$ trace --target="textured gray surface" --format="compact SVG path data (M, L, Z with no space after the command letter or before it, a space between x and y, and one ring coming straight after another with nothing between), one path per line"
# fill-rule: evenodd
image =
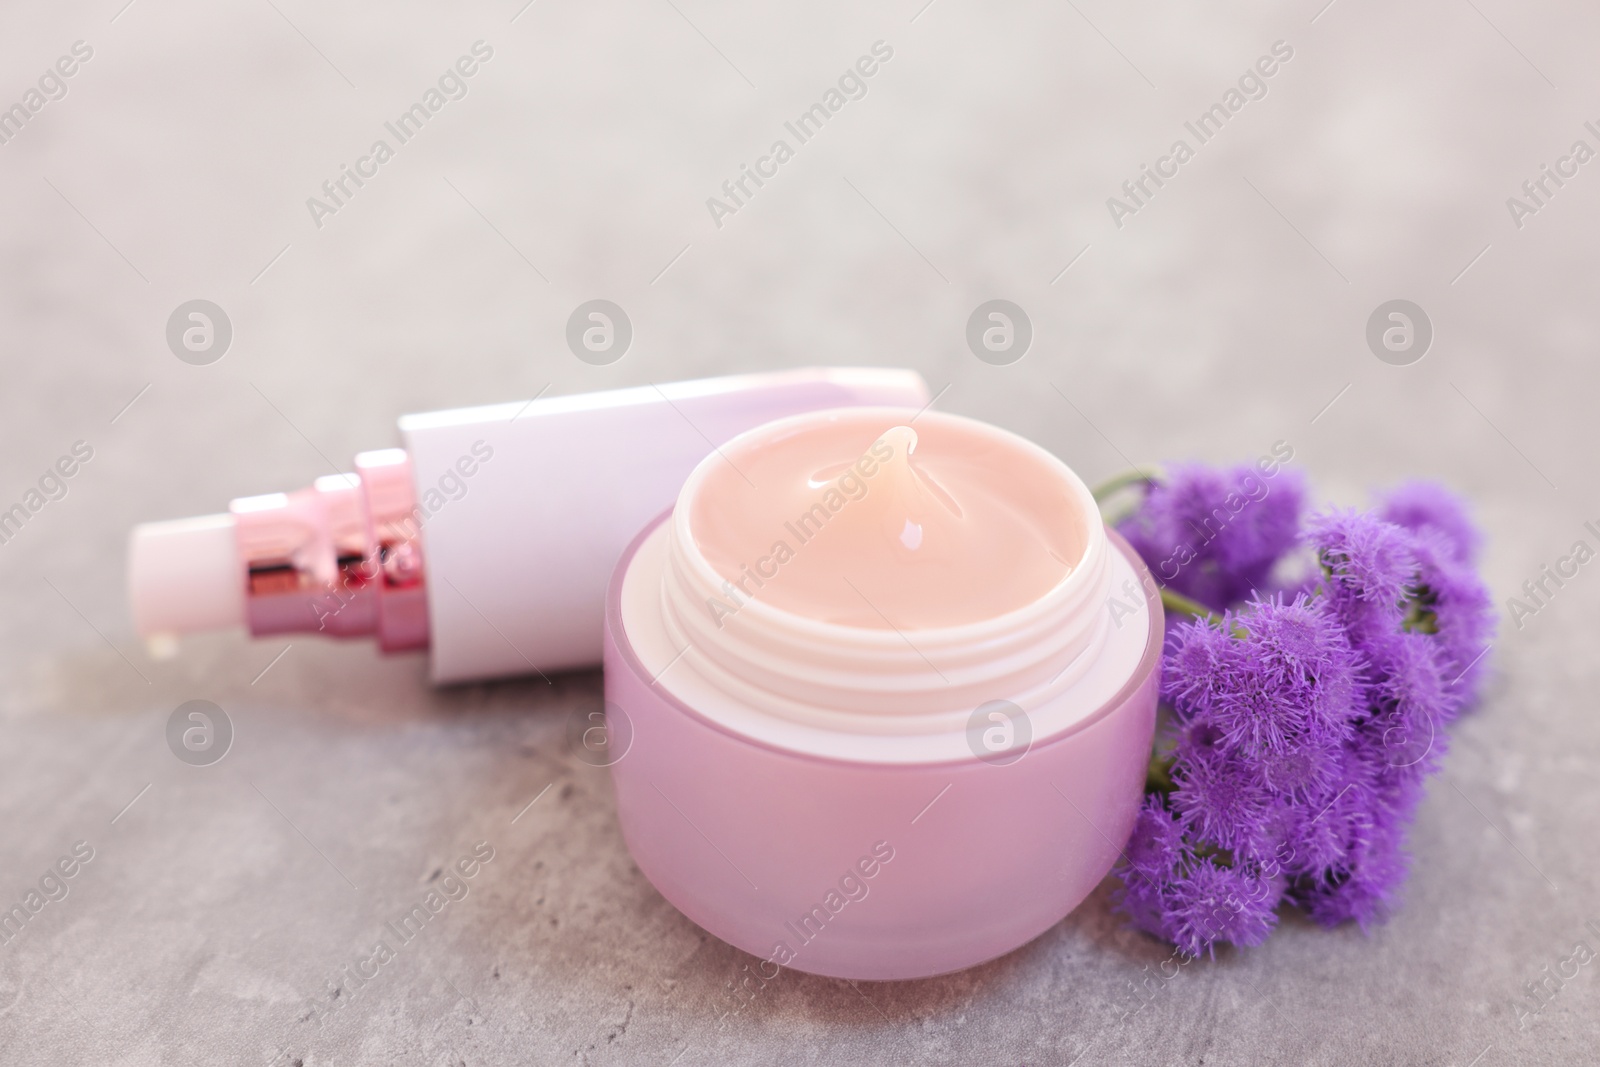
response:
M123 537L134 521L214 510L231 495L300 485L360 449L393 443L393 417L411 410L810 362L879 362L920 368L951 409L1032 435L1094 480L1134 459L1251 457L1284 438L1325 497L1349 503L1406 472L1443 477L1472 496L1490 533L1486 569L1500 601L1568 548L1600 507L1593 457L1599 163L1589 164L1518 230L1504 200L1589 132L1598 18L1572 4L1310 2L1264 12L1251 5L978 4L796 5L776 11L689 0L388 5L333 10L299 0L96 0L0 12L0 104L82 38L94 56L0 154L5 240L0 246L0 504L9 505L79 438L95 457L0 555L0 894L8 903L80 839L96 856L0 955L0 1058L9 1064L416 1063L1475 1064L1595 1062L1596 966L1584 967L1524 1031L1510 1004L1599 919L1594 616L1600 585L1586 570L1522 629L1503 627L1486 705L1459 725L1412 834L1416 865L1403 911L1369 936L1288 920L1264 948L1196 963L1141 996L1166 951L1120 927L1103 887L1064 923L1005 959L939 981L871 986L785 974L742 1013L726 1017L722 989L749 960L678 916L634 869L617 834L607 776L568 755L565 716L598 693L598 675L430 691L421 662L350 645L208 637L171 662L149 661L131 633L122 586ZM896 50L869 88L719 230L703 202L879 38ZM304 202L480 37L495 57L345 208L315 229ZM1296 51L1269 86L1120 230L1104 202L1280 38ZM440 869L481 840L496 849L470 890L322 1025L306 1014ZM638 331L632 351L608 369L580 364L560 341L569 311L597 295L622 303ZM1027 308L1038 334L1025 360L1004 369L978 363L961 338L971 308L998 295ZM217 701L238 728L232 753L209 769L180 764L162 739L168 713L193 697ZM1420 302L1438 329L1432 352L1412 367L1382 365L1362 342L1367 315L1394 296ZM237 330L230 353L209 368L180 364L162 340L171 309L196 296L221 303Z

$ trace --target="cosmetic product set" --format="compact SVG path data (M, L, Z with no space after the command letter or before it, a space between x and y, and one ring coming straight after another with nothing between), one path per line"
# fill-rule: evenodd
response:
M164 654L186 633L242 625L255 635L304 632L373 637L386 652L427 648L438 684L604 665L606 718L620 755L610 767L623 837L638 866L665 898L707 931L773 966L854 979L906 979L959 970L1014 950L1062 920L1108 873L1134 826L1150 754L1164 617L1155 584L1137 554L1105 523L1087 486L1062 460L1010 431L929 409L926 385L911 371L833 368L731 377L408 416L399 423L404 446L357 455L352 473L325 476L305 490L236 499L225 514L137 526L130 540L130 592L137 630Z

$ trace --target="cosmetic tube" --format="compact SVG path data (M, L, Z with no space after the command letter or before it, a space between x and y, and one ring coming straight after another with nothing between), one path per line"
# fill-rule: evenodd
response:
M129 551L130 600L136 628L157 654L170 654L181 634L243 625L255 636L307 633L372 638L387 652L428 648L434 682L449 683L594 666L601 658L605 590L615 560L639 527L673 500L691 469L726 440L770 420L825 407L886 404L919 407L929 402L927 387L914 371L870 368L811 368L607 391L405 416L398 423L404 447L360 453L351 472L323 476L307 489L234 499L227 513L140 525L131 532Z

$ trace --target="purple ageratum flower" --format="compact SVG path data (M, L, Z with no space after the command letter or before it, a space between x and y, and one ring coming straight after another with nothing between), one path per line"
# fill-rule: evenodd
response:
M1495 615L1487 587L1471 565L1481 539L1457 497L1440 487L1418 481L1389 494L1380 514L1331 511L1309 521L1307 536L1327 572L1318 587L1328 594L1350 626L1358 643L1366 637L1393 633L1397 620L1405 629L1436 635L1442 669L1452 690L1447 694L1447 719L1475 697L1483 669L1482 659L1495 631ZM1378 514L1392 515L1407 525L1386 521Z
M1168 878L1189 856L1181 825L1164 806L1159 796L1146 796L1137 816L1135 828L1125 854L1128 866L1136 873L1156 880Z
M1163 694L1183 718L1206 723L1220 732L1223 743L1252 755L1289 753L1304 744L1343 738L1357 709L1361 661L1335 616L1320 601L1301 595L1288 604L1280 598L1253 601L1245 610L1227 612L1220 628L1198 620L1177 627L1172 634L1162 682Z
M1209 723L1209 713L1227 694L1232 679L1230 669L1235 656L1232 639L1224 629L1199 620L1180 621L1175 618L1169 622L1162 665L1161 693L1181 719L1186 721L1198 718Z
M1191 958L1213 952L1217 941L1253 946L1265 940L1277 922L1276 909L1283 897L1286 880L1281 874L1269 875L1256 865L1218 865L1210 860L1189 858L1173 871L1157 879L1134 869L1122 868L1123 883L1114 893L1115 909L1128 916L1133 927L1173 943Z
M1271 933L1277 904L1290 899L1325 926L1352 920L1367 928L1392 909L1407 874L1405 835L1423 795L1423 783L1443 754L1443 728L1473 694L1495 621L1487 590L1471 567L1479 539L1459 502L1440 489L1413 485L1389 495L1380 514L1329 511L1310 520L1305 539L1316 551L1324 573L1288 604L1281 594L1225 613L1221 626L1195 621L1170 624L1163 663L1162 694L1174 712L1169 770L1140 812L1123 868L1117 904L1137 926L1197 956L1220 941L1254 945Z
M1314 516L1307 522L1306 539L1315 550L1325 575L1315 589L1326 595L1336 611L1358 640L1363 634L1393 632L1401 623L1403 607L1417 573L1413 536L1403 528L1372 515L1351 510L1332 510Z
M1365 931L1385 917L1398 900L1399 892L1408 872L1409 862L1403 847L1404 822L1373 825L1353 839L1343 863L1325 872L1322 877L1304 880L1290 887L1288 896L1305 909L1314 921L1329 928L1354 919Z
M1116 909L1129 916L1131 923L1137 928L1158 937L1167 937L1162 887L1170 883L1179 869L1193 862L1193 854L1184 841L1182 827L1165 807L1159 795L1147 795L1142 804L1119 871L1122 883L1112 894Z
M1171 875L1158 879L1122 865L1117 869L1122 883L1113 890L1113 910L1126 915L1134 928L1164 940L1172 940L1167 932L1166 907L1162 888L1170 884Z
M1309 886L1323 882L1331 871L1346 864L1359 836L1371 822L1369 815L1374 791L1359 780L1368 776L1365 766L1357 762L1354 776L1350 774L1349 755L1341 751L1337 764L1339 769L1336 783L1324 795L1309 799L1304 803L1284 806L1281 810L1283 818L1283 839L1274 857L1286 873L1295 876L1291 883L1291 896L1295 885Z
M1413 534L1413 548L1418 564L1413 597L1411 628L1429 635L1436 647L1447 688L1447 718L1453 718L1458 711L1475 700L1484 670L1485 654L1495 634L1496 617L1488 588L1471 565L1450 556L1450 542L1436 528L1428 527Z
M1320 924L1332 926L1353 918L1366 930L1392 906L1407 872L1403 840L1422 796L1422 775L1412 767L1395 766L1376 754L1365 729L1346 744L1339 791L1322 804L1301 808L1285 842L1291 858L1284 866L1292 876L1285 896L1301 906Z
M1280 798L1279 808L1289 805L1307 804L1331 795L1338 788L1342 766L1343 749L1340 743L1325 739L1309 739L1294 749L1283 753L1265 753L1255 760L1256 769L1264 785Z
M1295 821L1282 847L1283 868L1292 875L1286 896L1297 903L1310 887L1322 884L1332 872L1347 863L1364 818L1364 796L1341 787L1323 805L1294 809Z
M1431 530L1443 537L1448 547L1448 556L1458 563L1469 565L1475 563L1483 536L1471 519L1464 500L1436 482L1412 481L1402 484L1382 495L1377 513L1380 518L1415 532Z
M1416 481L1403 484L1382 497L1378 515L1411 531L1418 569L1415 581L1413 626L1437 635L1443 651L1443 667L1453 690L1451 714L1475 698L1482 671L1482 657L1494 635L1496 617L1487 588L1473 568L1483 539L1461 498L1435 482Z
M1194 751L1180 746L1171 772L1176 788L1168 799L1183 828L1198 840L1217 847L1254 854L1269 846L1273 795L1251 763L1226 750Z
M1375 679L1368 689L1368 717L1353 740L1352 747L1369 765L1420 777L1436 769L1446 749L1445 727L1460 702L1447 685L1437 635L1400 632L1369 639L1364 646Z
M1199 860L1180 876L1162 887L1162 934L1186 955L1214 954L1215 942L1224 941L1245 947L1263 943L1277 923L1276 908L1283 895L1282 878L1270 878L1248 865L1219 866L1208 860Z
M1147 489L1142 505L1118 527L1159 580L1174 590L1220 611L1266 587L1276 563L1296 542L1305 496L1304 480L1297 470L1281 470L1269 481L1252 464L1226 468L1192 463L1172 465L1163 479Z
M1394 646L1372 646L1401 677L1383 684L1381 701L1364 677L1368 660L1352 644L1329 598L1300 595L1292 602L1260 600L1225 615L1222 627L1195 620L1173 631L1163 679L1163 693L1178 712L1170 796L1148 798L1130 843L1123 908L1138 926L1198 954L1218 939L1251 945L1268 934L1281 892L1257 894L1217 922L1215 892L1219 880L1250 878L1252 883L1298 886L1296 899L1321 921L1374 921L1405 868L1391 861L1397 848L1377 849L1373 839L1402 832L1414 807L1412 783L1426 763L1391 751L1398 736L1375 724L1375 707L1430 723L1438 717L1438 672L1425 636L1393 632ZM1208 933L1197 917L1211 915L1214 928Z

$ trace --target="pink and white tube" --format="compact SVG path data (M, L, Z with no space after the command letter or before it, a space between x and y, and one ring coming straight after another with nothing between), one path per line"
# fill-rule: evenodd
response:
M406 416L399 423L405 447L360 453L351 472L321 477L308 489L235 499L227 513L137 526L129 539L130 599L137 630L155 647L171 647L182 634L243 625L255 636L300 632L373 638L385 652L430 648L433 681L444 683L593 666L601 660L605 590L615 561L638 529L672 502L695 464L734 436L776 418L839 405L926 405L928 388L914 371L868 368L812 368L608 391Z

